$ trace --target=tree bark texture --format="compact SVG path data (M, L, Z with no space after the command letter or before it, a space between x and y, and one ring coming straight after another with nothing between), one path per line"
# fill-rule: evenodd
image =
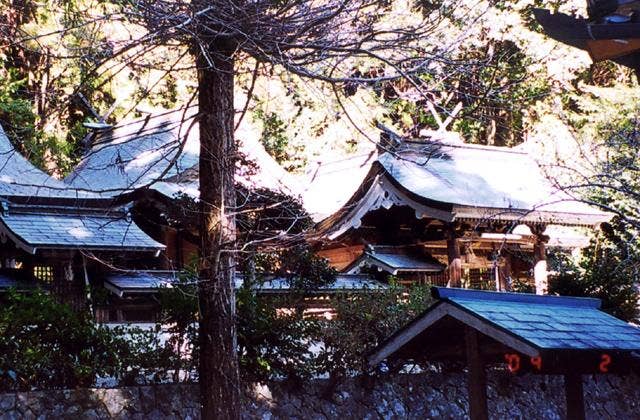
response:
M199 380L201 396L202 419L238 419L240 412L239 380L236 338L234 278L235 264L234 250L236 237L235 217L233 213L236 200L234 184L236 149L234 138L234 102L233 97L234 81L233 48L215 45L211 47L210 61L202 56L198 56L199 108L200 158L199 162L201 258L199 290L200 318L199 322L200 352Z

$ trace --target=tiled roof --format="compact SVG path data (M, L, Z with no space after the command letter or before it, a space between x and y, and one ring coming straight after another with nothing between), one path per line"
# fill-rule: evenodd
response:
M346 273L357 273L362 266L373 266L394 275L400 272L441 272L445 267L433 258L413 252L405 247L377 246L368 246L368 248L363 254L342 271Z
M93 198L94 195L85 191L80 191L70 188L61 181L53 178L37 168L33 165L17 151L13 147L0 125L0 196L7 197L36 197L73 198Z
M138 271L138 272L111 274L104 279L105 287L121 297L126 293L148 293L156 290L161 287L170 287L176 276L176 272L164 271Z
M608 220L609 216L590 206L576 200L551 184L535 161L526 153L506 148L483 146L426 142L408 142L394 153L384 153L378 159L385 172L404 189L425 200L457 206L453 210L457 218L478 217L480 209L487 209L487 218L492 216L490 209L499 209L523 213L519 218L536 217L547 223L555 222L561 223L571 215L583 215L584 223L575 222L571 224L592 224L591 219ZM526 214L533 211L537 214Z
M331 292L348 291L385 290L387 286L372 279L365 275L360 275L338 274L336 278L335 282L329 285L319 288L317 292ZM285 292L291 289L289 282L286 278L274 278L265 281L258 287L258 291L264 293L272 293ZM236 288L240 287L244 281L239 276L236 280Z
M108 250L148 250L152 251L165 249L163 245L155 241L146 234L133 222L120 213L99 215L54 213L20 213L11 211L0 216L0 220L6 233L24 247L33 252L39 248L57 249L62 248Z
M303 181L304 185L304 191L302 195L302 200L305 208L316 222L329 216L340 209L358 189L378 156L376 150L366 153L360 153L337 160L329 160L308 165L310 168Z
M609 349L640 350L640 329L599 310L601 300L595 299L567 297L545 296L437 288L438 296L445 301L449 301L529 342L540 349Z
M105 279L105 287L117 294L121 296L126 293L135 293L152 292L161 287L170 287L176 281L177 273L169 271L137 271L137 272L110 274ZM337 275L334 283L320 288L316 292L329 292L350 291L383 290L388 287L366 276L360 275ZM290 290L290 285L288 280L284 278L272 278L261 283L257 290L259 293L273 293L286 292ZM237 276L235 282L236 289L240 288L243 283L242 276Z
M600 299L533 295L528 294L492 292L464 289L432 287L432 295L439 300L411 322L396 332L372 352L368 358L370 365L374 366L395 353L413 354L438 347L442 342L453 339L464 340L464 330L470 328L480 332L483 336L508 348L532 357L556 355L546 359L552 364L561 360L565 363L579 362L579 355L592 355L606 351L621 354L631 354L640 350L640 329L599 310ZM486 351L492 351L487 346Z
M96 133L93 147L84 157L81 162L65 180L66 184L72 187L86 189L97 192L106 197L111 197L145 187L155 189L164 194L184 193L198 197L199 128L196 119L197 105L186 109L182 108L153 115L138 120L122 123L110 130ZM242 127L235 135L240 141L239 150L255 166L249 169L239 168L236 175L236 181L248 187L266 188L294 195L298 195L296 183L287 172L278 165L251 133L242 133Z
M609 220L612 215L578 201L551 183L533 158L524 152L507 148L474 145L425 140L403 142L394 152L384 152L373 162L366 177L352 192L352 196L335 213L316 224L316 232L329 239L336 239L351 229L358 229L362 224L362 219L369 213L381 208L388 209L393 206L405 206L414 209L417 218L431 218L447 222L459 221L495 220L529 224L534 223L592 227ZM333 193L332 184L326 183L323 200L331 200ZM340 174L344 177L350 176L344 169ZM335 176L332 182L341 183Z
M194 117L197 112L197 106L189 109L167 112L120 124L112 129L95 133L92 148L65 181L69 186L89 189L100 193L105 196L116 196L121 193L147 186L156 181L176 175L198 164L198 129L193 127Z

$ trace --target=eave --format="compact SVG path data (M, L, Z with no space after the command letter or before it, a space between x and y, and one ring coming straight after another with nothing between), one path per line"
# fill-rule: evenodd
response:
M499 208L481 207L434 201L425 199L409 191L397 182L379 165L374 165L361 187L339 211L317 224L315 234L334 241L351 229L359 229L366 214L381 208L389 209L393 206L406 206L414 209L416 218L432 218L445 222L462 221L474 223L493 221L503 221L515 224L544 225L550 224L593 228L611 219L612 215L607 213L595 212L591 214L551 211L536 209Z

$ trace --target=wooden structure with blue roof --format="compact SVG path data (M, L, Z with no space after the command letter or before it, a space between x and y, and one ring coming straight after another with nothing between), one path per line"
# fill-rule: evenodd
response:
M533 281L537 294L544 294L547 288L546 247L550 239L548 227L557 226L581 228L594 228L610 219L611 215L576 200L548 179L533 157L523 151L509 148L465 144L460 140L435 136L418 139L406 139L386 133L393 141L381 141L380 152L362 183L342 207L316 225L319 254L329 260L337 270L352 273L354 267L362 264L410 282L509 291L514 281ZM380 263L378 256L393 256L394 264ZM365 247L370 246L387 249L380 253L369 252ZM433 258L440 262L439 273L434 273ZM523 233L518 233L516 228L523 228ZM416 258L423 260L418 265Z
M163 244L156 241L148 235L131 219L129 208L109 197L103 197L87 189L72 187L50 176L37 168L17 152L0 126L0 294L10 289L27 292L37 286L51 291L56 298L69 304L77 310L85 310L90 304L87 298L87 289L101 284L100 276L112 266L126 264L130 267L153 266L159 262L158 255L166 248Z
M514 373L564 374L569 418L584 418L581 375L595 373L613 373L626 374L638 368L640 355L640 329L599 310L601 303L599 299L504 293L434 287L431 292L438 301L406 326L390 337L369 355L369 363L373 368L383 361L400 360L431 361L466 360L469 366L470 382L470 410L472 418L487 418L485 366L489 364L505 364Z

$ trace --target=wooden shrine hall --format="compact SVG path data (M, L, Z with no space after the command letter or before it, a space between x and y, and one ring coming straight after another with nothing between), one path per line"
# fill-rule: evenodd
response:
M468 368L469 406L471 419L487 419L486 365L506 365L514 373L564 375L567 407L567 419L585 419L585 411L581 375L597 373L628 374L640 368L640 329L599 310L600 299L531 295L433 287L432 294L438 300L431 307L376 348L368 357L370 366L375 367L384 361L388 363L409 361L426 362L459 360L466 361Z
M38 169L16 151L0 126L0 296L10 289L21 291L28 291L37 287L49 291L60 301L68 304L76 310L91 309L90 290L101 287L104 277L108 276L114 266L125 266L129 269L149 268L158 264L159 256L165 249L164 245L152 239L131 219L129 208L125 205L115 205L111 199L102 197L88 190L72 188ZM94 312L98 318L101 307L93 305Z
M339 271L351 273L376 272L397 277L400 283L416 282L435 285L497 290L511 290L514 282L527 284L539 294L545 293L547 286L546 247L551 246L558 228L581 228L592 229L609 220L611 216L576 200L550 182L534 159L526 153L515 149L467 144L448 138L407 139L396 138L383 144L367 175L346 204L316 225L317 253L326 258Z

